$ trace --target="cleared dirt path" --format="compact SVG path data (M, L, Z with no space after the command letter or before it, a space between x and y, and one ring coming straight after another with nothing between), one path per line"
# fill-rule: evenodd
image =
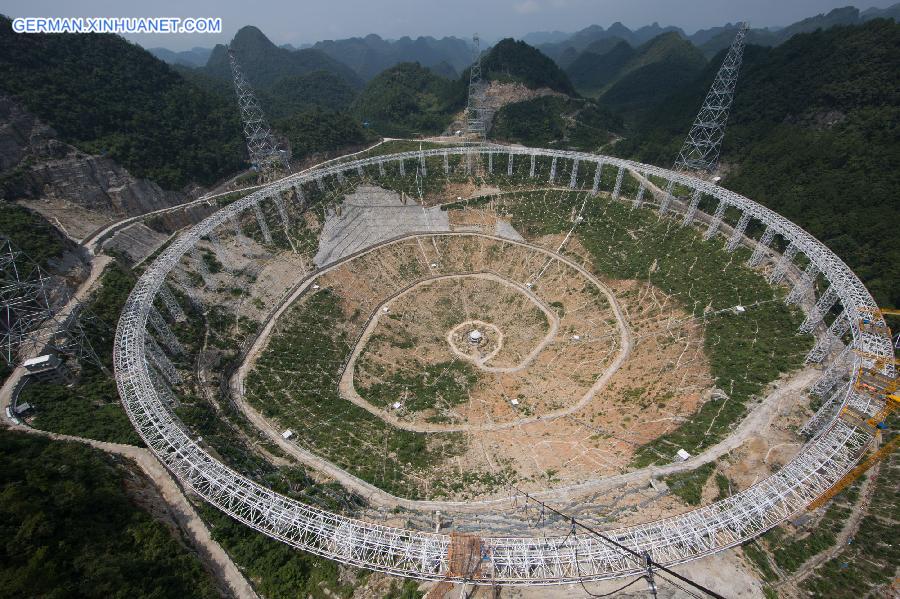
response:
M13 371L0 388L0 409L3 424L12 429L57 440L84 443L102 451L131 459L153 483L169 507L179 526L184 532L201 559L220 581L224 582L234 595L241 598L257 598L250 584L221 546L213 539L209 530L169 473L149 450L130 445L105 442L74 436L38 430L12 421L6 415L6 410L11 404L19 384L26 372L20 365ZM78 287L71 300L60 312L67 313L74 309L75 303L86 299L105 268L113 260L106 256L96 256L91 263L91 271L87 279Z
M244 381L267 343L279 318L298 297L322 274L339 267L346 262L385 246L410 239L439 236L474 236L529 248L561 262L576 270L603 293L613 310L619 327L620 347L617 357L578 402L567 407L538 416L524 418L506 422L483 425L449 425L430 423L411 423L401 421L391 414L368 403L354 391L352 381L352 367L345 368L339 387L341 394L347 399L396 427L416 432L434 433L439 432L465 432L502 430L536 422L548 421L571 414L586 406L607 383L629 356L633 346L633 341L622 310L610 289L580 265L568 258L541 247L486 234L446 232L440 233L410 234L383 242L340 260L309 275L293 293L287 295L251 346L245 359L232 378L231 387L236 403L248 416L255 411L244 399ZM351 360L358 356L363 344L357 342ZM454 274L433 278L463 277L471 274ZM393 297L379 304L379 308ZM369 325L375 320L372 314Z
M365 498L374 506L390 508L399 506L406 509L463 513L481 513L487 508L509 507L517 500L512 497L463 502L441 501L416 501L394 496L363 480L292 442L282 438L281 431L245 401L243 390L243 381L271 333L278 318L318 275L339 265L339 262L312 274L284 299L252 345L243 363L232 378L230 384L235 404L253 424L288 454L300 462L329 476L353 492ZM781 379L765 399L755 406L728 437L686 461L657 466L651 466L627 473L531 494L546 500L570 501L579 495L605 491L628 484L649 483L650 479L690 470L714 461L737 448L749 439L757 435L776 418L782 402L791 395L803 393L820 373L817 369L810 367ZM613 297L612 304L622 322L625 322ZM345 259L349 260L376 248L370 248ZM492 236L474 233L461 233L491 238ZM560 257L582 271L580 266ZM400 240L394 239L380 244L384 245ZM630 350L631 342L629 333L627 345ZM628 354L622 351L623 361ZM503 242L516 243L504 238Z

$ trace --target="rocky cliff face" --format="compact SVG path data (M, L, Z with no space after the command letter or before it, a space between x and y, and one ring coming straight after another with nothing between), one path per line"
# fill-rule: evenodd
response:
M56 132L27 112L24 108L8 97L0 96L0 198L8 201L28 199L62 200L113 218L132 216L183 203L187 198L186 194L162 190L154 181L136 178L110 158L87 154L56 139Z

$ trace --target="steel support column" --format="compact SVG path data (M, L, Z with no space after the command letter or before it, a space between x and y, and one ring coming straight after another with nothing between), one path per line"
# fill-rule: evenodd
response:
M692 194L690 202L682 220L681 226L688 226L692 224L696 216L702 195L701 191L699 189L695 189Z
M808 354L806 358L806 363L820 363L828 354L834 344L850 330L850 321L845 310L835 320L829 328L816 343L812 350Z
M776 264L776 265L768 279L770 284L777 284L783 279L789 267L793 264L793 260L799 250L795 244L791 242Z
M569 188L574 190L577 185L577 179L579 163L579 160L576 158L573 162L572 168L570 176Z
M786 298L786 303L791 304L798 303L809 291L812 287L818 272L818 268L814 262L810 261L801 277L795 284L793 288Z
M833 285L828 287L824 293L819 298L814 306L810 311L799 329L799 334L809 334L815 329L824 317L833 307L838 302L839 298L837 291Z
M639 179L639 186L633 201L632 209L636 208L640 208L643 204L644 198L646 191L646 186L644 177L640 176Z
M707 229L704 234L704 239L708 240L715 236L720 226L726 209L728 205L724 201L720 201L714 213Z
M168 285L164 284L160 287L159 296L173 320L177 322L183 322L186 320L186 316L180 304Z
M164 346L173 354L183 354L184 350L181 344L168 325L160 313L156 309L154 305L150 307L148 320L151 326L160 338Z
M747 212L741 214L738 222L733 229L726 248L729 253L735 251L740 244L744 236L746 229L749 224L752 216Z
M670 179L667 183L662 200L661 200L659 208L659 212L660 216L665 215L668 209L673 197L673 192L675 181Z
M599 161L596 164L595 172L592 185L592 195L596 196L599 192L599 188L602 176L603 162Z
M757 242L752 255L747 264L751 267L756 267L760 265L768 253L770 244L774 240L775 232L771 227L767 226L759 241Z
M262 210L257 202L253 207L254 213L264 241L266 244L271 244L273 240Z
M612 200L617 202L620 198L621 190L625 171L624 167L619 167L616 177L612 194Z

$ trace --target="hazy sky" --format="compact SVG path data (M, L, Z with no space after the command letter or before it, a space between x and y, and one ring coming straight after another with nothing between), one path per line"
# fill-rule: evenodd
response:
M216 16L223 19L223 35L202 34L186 35L163 34L126 37L147 47L159 46L180 49L226 42L244 25L255 25L277 44L290 43L297 45L325 39L336 39L375 33L387 38L424 35L469 37L476 30L487 40L546 30L575 31L591 24L607 26L619 20L632 29L657 21L662 25L676 25L691 33L698 29L746 19L755 27L780 26L848 4L847 0L458 0L293 0L240 2L165 0L127 4L121 0L3 0L0 12L12 17L39 16L151 16L178 17ZM898 0L865 0L857 7L864 9L874 6L881 8L894 4Z

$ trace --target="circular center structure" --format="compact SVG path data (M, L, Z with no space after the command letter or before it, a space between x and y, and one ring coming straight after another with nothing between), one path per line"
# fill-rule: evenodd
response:
M528 490L551 503L710 463L728 451L728 441L756 426L756 417L740 420L778 375L802 363L822 364L806 389L824 399L822 408L798 428L806 437L771 476L752 480L729 497L694 508L644 513L636 502L612 529L601 520L611 512L586 499L578 517L593 518L617 541L666 565L687 561L742 543L804 509L852 468L871 439L870 432L836 416L844 406L871 416L883 407L877 398L848 383L861 368L893 369L893 347L878 331L884 324L869 293L843 262L809 234L759 204L707 181L619 158L561 151L487 145L479 148L439 148L345 162L289 176L218 210L172 243L145 269L121 314L115 348L116 379L125 409L146 444L183 485L244 524L300 549L353 565L420 579L515 585L597 580L642 572L644 563L593 537L569 534L565 522L544 522L510 507ZM202 372L202 353L219 341L207 337L199 349L171 339L155 302L165 305L173 287L200 306L246 285L259 293L231 314L202 309L203 318L250 335L233 349L232 400L289 461L317 469L385 510L408 509L391 527L361 508L338 513L289 479L276 491L265 485L267 471L203 440L180 419L179 394L189 401L184 371L168 361L181 351ZM442 534L415 513L431 509L456 514L459 535ZM413 189L416 172L445 199L411 198L385 188ZM480 556L478 569L463 574L451 567L461 551ZM474 175L496 187L489 194L464 200L480 182ZM558 191L563 178L572 192Z

